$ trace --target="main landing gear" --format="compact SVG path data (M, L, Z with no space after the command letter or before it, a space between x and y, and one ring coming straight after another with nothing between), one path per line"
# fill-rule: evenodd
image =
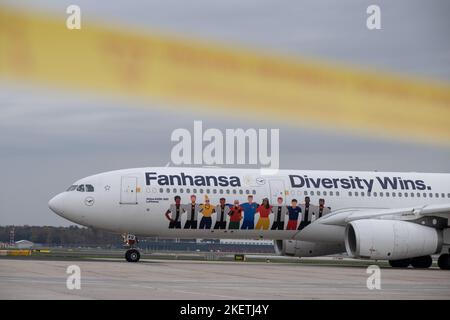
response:
M127 262L138 262L140 258L140 253L137 248L133 248L137 245L138 241L136 236L131 234L123 234L122 236L125 244L123 245L129 248L126 252L125 254L125 258Z
M415 268L425 269L431 267L432 263L432 259L430 255L424 256L407 259L395 260L389 260L389 264L395 268L406 268L410 265ZM440 269L445 270L450 270L450 254L441 254L438 260L438 265Z
M438 260L438 265L440 269L445 270L450 270L450 254L441 254Z
M407 259L395 260L390 260L389 263L392 267L397 268L406 268L410 265L414 268L425 269L431 267L432 263L432 257L428 255L429 256L424 256Z

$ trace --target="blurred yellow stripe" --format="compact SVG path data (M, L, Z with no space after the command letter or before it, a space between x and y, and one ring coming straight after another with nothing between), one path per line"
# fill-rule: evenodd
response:
M64 14L58 19L8 10L0 8L0 76L9 79L23 79L35 82L88 90L110 94L123 94L127 96L178 103L182 105L199 105L195 111L218 111L233 118L246 118L269 120L275 119L318 127L331 127L390 136L397 135L401 137L450 145L450 86L403 79L387 75L356 71L283 57L271 56L239 49L232 49L197 41L191 41L86 23L82 22L82 30L66 30Z

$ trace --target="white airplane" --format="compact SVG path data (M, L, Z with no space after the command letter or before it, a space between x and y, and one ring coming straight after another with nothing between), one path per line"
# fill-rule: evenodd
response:
M79 224L127 234L132 241L135 235L169 238L208 238L267 239L274 240L276 251L283 255L303 257L327 255L346 252L350 257L379 260L389 260L391 267L402 267L429 268L432 264L431 254L440 254L438 264L441 269L450 269L450 231L449 226L450 204L450 174L280 170L276 175L263 175L260 170L248 169L187 168L150 167L112 171L90 176L77 181L64 192L57 195L49 201L49 208L60 216ZM140 258L139 251L133 247L125 253L126 261L135 262Z

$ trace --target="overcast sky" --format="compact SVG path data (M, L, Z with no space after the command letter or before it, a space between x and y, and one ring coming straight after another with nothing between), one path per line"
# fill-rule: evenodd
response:
M170 133L177 128L192 129L194 120L203 120L204 128L280 128L281 168L450 172L450 149L441 148L373 137L357 136L305 127L287 127L282 123L243 122L233 119L232 124L204 115L198 116L180 112L170 105L147 105L104 97L81 95L76 92L60 91L17 83L12 83L2 80L0 84L0 141L2 182L0 186L0 224L67 225L72 224L53 214L46 205L50 198L81 177L108 170L132 167L165 165L169 161L171 148ZM104 2L82 1L5 1L17 6L37 7L56 13L63 12L69 4L78 4L82 9L83 19L136 26L149 31L155 30L232 45L236 44L260 50L341 63L377 70L381 69L413 77L450 82L450 44L448 40L450 1L248 1L170 0L166 1L112 1ZM382 11L382 31L368 31L365 25L367 6L373 3L380 4Z

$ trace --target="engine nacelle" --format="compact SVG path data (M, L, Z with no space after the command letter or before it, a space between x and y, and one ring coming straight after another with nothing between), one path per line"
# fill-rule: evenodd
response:
M391 220L364 219L351 222L347 225L345 232L345 246L347 253L350 257L360 258L396 260L424 256L440 252L442 245L442 232L434 228L425 226L410 222Z
M327 255L340 253L345 252L345 247L344 243L340 244L332 243L318 243L305 241L291 240L276 240L275 243L275 251L281 255L301 257L311 257Z

